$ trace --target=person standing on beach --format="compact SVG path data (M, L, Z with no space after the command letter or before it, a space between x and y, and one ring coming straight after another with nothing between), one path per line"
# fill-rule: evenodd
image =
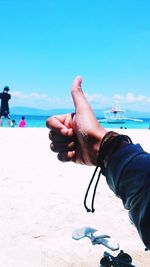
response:
M10 122L9 107L9 103L8 103L11 98L11 95L7 92L10 90L8 86L5 86L3 90L4 91L0 93L1 104L0 111L0 126L2 126L3 118L6 118L8 121L8 126L10 126L11 120Z
M150 250L150 154L143 150L140 144L133 144L129 136L123 135L116 132L106 130L98 121L81 88L82 78L79 76L74 80L71 92L75 108L75 112L71 114L66 114L53 116L47 119L46 125L50 129L49 138L51 142L50 147L52 151L58 153L57 157L60 161L65 162L71 161L77 163L94 166L96 167L85 195L84 204L87 212L94 212L94 200L97 186L101 173L106 177L106 182L115 195L121 199L124 206L129 212L129 216L137 230L147 250ZM92 183L97 172L98 170L98 175L93 193L91 204L91 208L87 206L87 197Z

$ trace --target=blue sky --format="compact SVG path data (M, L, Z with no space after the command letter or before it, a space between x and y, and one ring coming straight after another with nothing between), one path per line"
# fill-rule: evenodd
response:
M93 108L105 108L116 102L120 103L123 108L148 111L150 106L150 18L149 14L150 6L150 1L146 0L48 0L27 0L23 1L15 0L0 0L0 86L2 90L5 85L9 86L11 90L12 98L10 102L10 106L26 106L46 109L55 108L68 108L72 107L70 92L72 81L76 75L82 75L83 79L83 88Z

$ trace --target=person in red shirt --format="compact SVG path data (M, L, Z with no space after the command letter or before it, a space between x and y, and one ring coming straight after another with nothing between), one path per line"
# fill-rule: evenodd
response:
M25 117L23 116L19 123L19 127L23 128L27 126L26 125Z

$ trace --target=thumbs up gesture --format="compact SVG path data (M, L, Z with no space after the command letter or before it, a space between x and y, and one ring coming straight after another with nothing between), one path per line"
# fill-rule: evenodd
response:
M96 118L93 111L84 94L81 87L82 82L82 78L78 75L73 82L71 93L72 93L72 98L74 103L75 111L73 114L69 114L53 116L49 118L46 123L47 126L50 130L49 134L49 138L51 141L50 147L52 151L58 153L58 159L63 162L72 161L76 163L84 164L89 165L96 165L97 159L100 143L103 137L107 132L100 124Z

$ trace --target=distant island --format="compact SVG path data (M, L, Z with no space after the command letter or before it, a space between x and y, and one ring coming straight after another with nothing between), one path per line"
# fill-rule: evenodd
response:
M12 115L23 115L40 116L50 116L56 114L63 114L73 112L75 111L72 109L63 109L65 108L59 109L43 109L33 108L21 106L16 106L18 107L10 107L11 116ZM126 113L127 117L138 118L149 118L150 120L150 112L146 112L130 110L126 110ZM104 110L106 109L96 109L94 110L96 117L103 118L104 116Z

